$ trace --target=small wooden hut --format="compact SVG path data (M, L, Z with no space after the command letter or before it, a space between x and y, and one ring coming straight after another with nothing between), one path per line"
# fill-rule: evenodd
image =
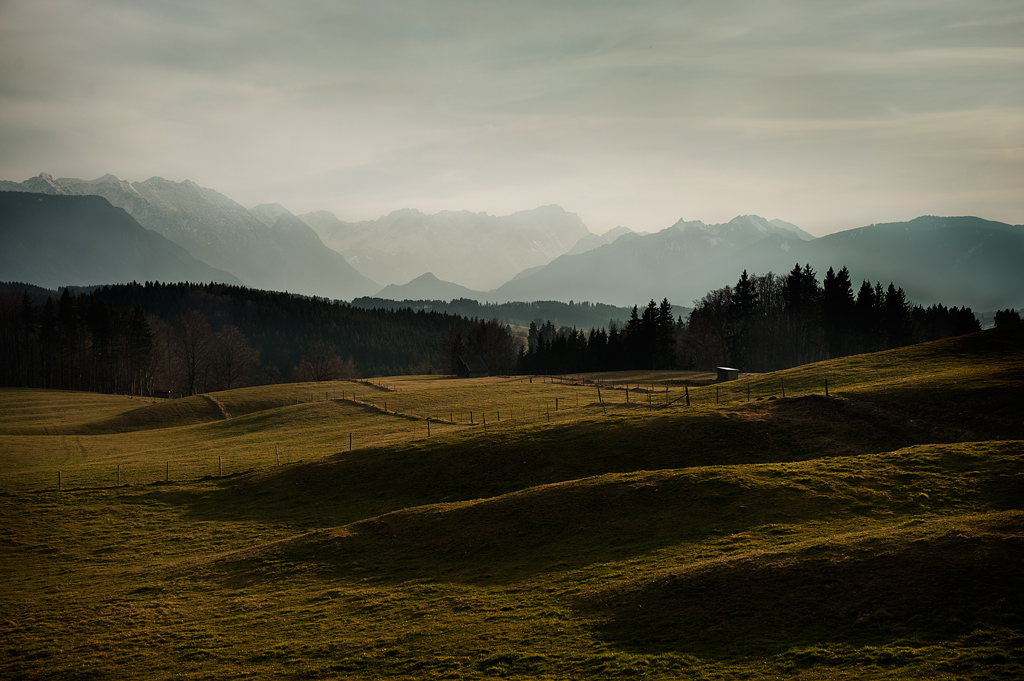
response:
M458 358L457 373L460 378L470 378L485 377L489 376L489 371L487 366L483 359L478 355L463 355Z
M723 382L727 381L738 380L739 376L739 370L735 368L720 366L717 369L717 377L716 382Z

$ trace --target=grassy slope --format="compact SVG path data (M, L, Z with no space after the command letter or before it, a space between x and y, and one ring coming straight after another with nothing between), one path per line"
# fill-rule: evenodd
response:
M656 375L652 409L645 393L605 390L601 407L594 388L504 379L462 382L423 378L388 379L389 390L351 383L253 388L139 407L124 398L25 391L0 392L0 504L5 632L0 671L6 677L93 676L217 676L388 677L580 676L874 678L1015 678L1024 673L1024 601L1019 576L1024 568L1024 427L1020 415L1024 370L1024 332L983 334L756 376L728 387L692 388L690 408L677 392L683 376ZM59 468L77 489L48 492ZM110 468L119 462L131 486L112 487ZM166 462L191 481L161 484ZM458 422L433 425L426 438L426 416ZM214 478L216 456L232 476ZM275 467L274 447L287 465ZM834 396L822 396L826 376Z

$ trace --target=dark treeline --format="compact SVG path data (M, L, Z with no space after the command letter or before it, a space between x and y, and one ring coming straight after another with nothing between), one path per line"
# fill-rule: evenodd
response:
M673 308L666 298L659 306L652 299L641 313L635 305L631 310L629 319L621 330L615 322L610 322L607 329L591 329L589 333L569 327L556 328L550 320L541 326L531 322L527 345L520 354L518 365L520 372L533 374L623 370L628 369L671 369L677 365L675 348L678 332L682 325L682 319L673 319Z
M744 271L734 287L727 286L710 292L697 303L680 335L680 366L705 369L725 364L747 371L764 372L846 355L883 350L980 330L980 323L970 308L910 305L902 288L863 281L855 295L849 271L844 267L837 273L830 267L820 285L812 268L798 264L786 275L767 274L750 276Z
M134 394L142 394L150 389L154 342L149 321L144 311L137 305L125 310L119 310L98 299L82 294L74 296L66 288L57 299L48 296L43 304L35 304L29 292L3 291L0 295L0 380L4 386L55 388Z
M75 293L67 289L43 299L38 287L5 285L0 293L0 383L6 386L57 388L135 394L164 390L179 395L285 380L322 380L347 377L436 371L440 364L438 338L451 328L469 329L479 322L439 313L357 308L346 304L220 284L146 284L113 285Z
M359 307L389 309L411 309L446 313L467 318L490 319L495 318L505 323L524 327L533 322L539 325L548 319L557 326L575 326L583 328L605 324L610 320L620 320L628 317L629 309L601 303L545 301L490 303L463 298L454 299L449 302L441 300L412 300L396 301L378 298L366 297L353 300L351 305Z
M439 342L440 374L457 374L457 361L461 355L478 355L483 359L492 375L509 375L516 372L519 349L522 345L521 339L515 337L508 326L495 318L485 321L455 317L441 336Z
M745 371L768 371L828 358L889 348L980 330L980 324L970 308L910 305L901 287L863 282L855 294L848 270L828 271L820 285L812 268L798 265L786 275L741 275L736 285L708 292L684 318L675 316L668 300L632 309L624 326L610 319L607 328L584 330L533 321L525 344L502 322L413 309L369 309L336 302L220 284L127 284L84 290L63 289L59 295L28 285L0 284L0 385L139 394L163 389L178 396L263 383L408 373L454 373L459 354L480 354L493 373L564 373L642 369L708 369L727 364ZM995 315L998 323L1019 321L1018 313L1008 309Z
M902 288L864 281L855 295L847 267L836 273L831 267L820 284L812 268L798 265L786 275L750 275L744 270L736 285L713 290L697 302L685 321L674 317L667 299L658 306L652 300L640 316L635 306L627 325L621 330L611 323L607 331L591 329L589 333L548 323L539 327L531 325L529 347L520 357L519 369L526 373L563 373L633 369L688 369L707 370L726 365L753 372L770 371L829 358L881 350L980 330L980 323L970 308L910 305Z

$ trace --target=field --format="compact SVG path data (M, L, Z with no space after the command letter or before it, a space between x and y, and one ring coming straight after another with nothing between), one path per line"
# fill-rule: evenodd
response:
M709 385L710 375L670 372L459 380L426 376L254 387L170 401L51 391L0 390L0 678L476 678L1011 679L1024 678L1024 333L1020 326Z

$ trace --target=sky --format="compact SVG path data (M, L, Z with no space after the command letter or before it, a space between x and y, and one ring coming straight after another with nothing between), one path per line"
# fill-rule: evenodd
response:
M372 219L407 206L429 213L463 209L500 215L553 203L577 214L598 234L620 224L639 231L659 231L681 218L716 223L746 213L787 220L815 234L926 215L973 215L1014 224L1024 223L1024 6L1020 0L765 0L661 1L333 0L288 2L255 0L0 0L0 179L20 181L39 174L90 179L109 173L134 182L156 176L208 186L247 206L277 201L296 214L328 209L344 220Z

